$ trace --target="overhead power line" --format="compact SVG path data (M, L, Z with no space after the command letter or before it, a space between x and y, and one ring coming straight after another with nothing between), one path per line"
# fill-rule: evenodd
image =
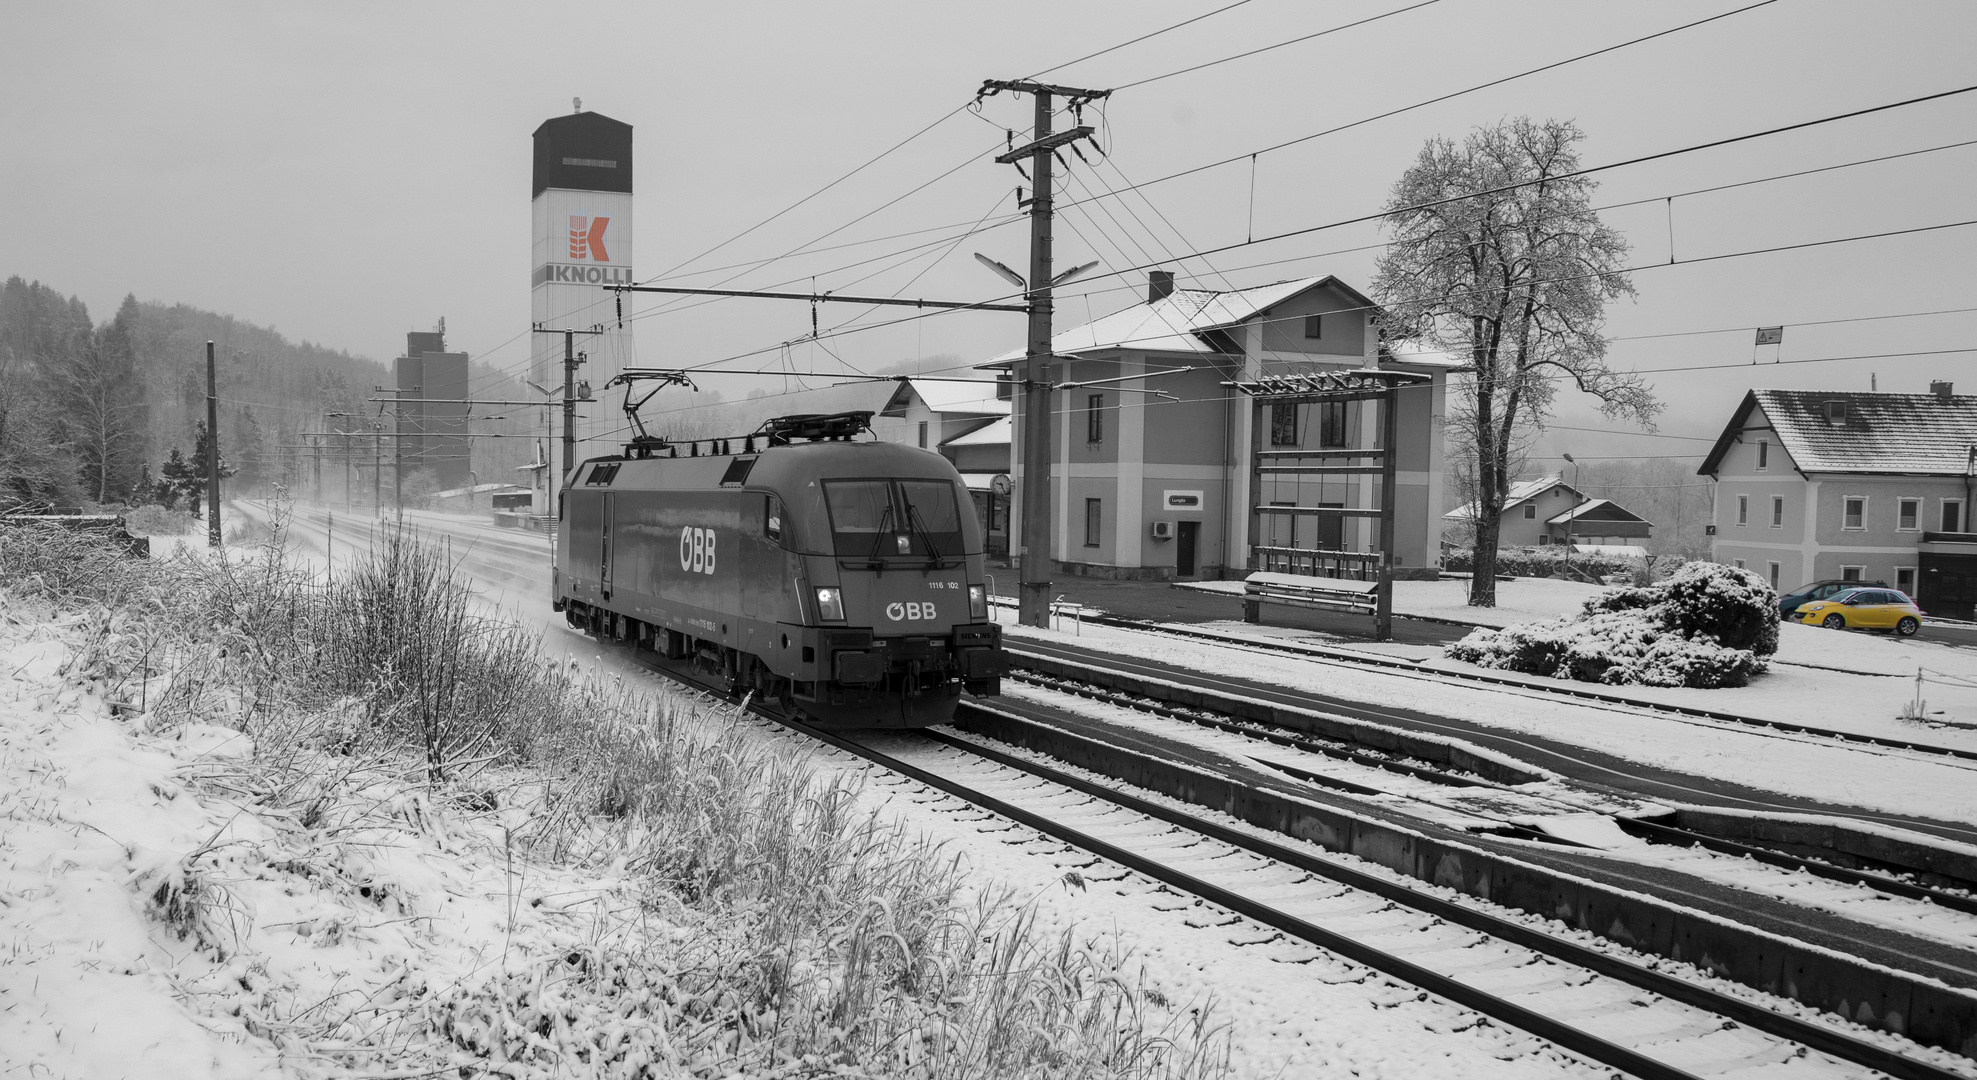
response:
M1470 94L1701 26L1777 2L1777 0L1759 0L1745 6L1523 71L1427 99L1248 152L1196 166L1149 180L1138 186L1150 186L1252 158Z
M1033 73L1026 78L1034 79L1065 68L1171 32L1245 5L1252 0L1236 0L1227 5L1114 45Z
M1439 0L1422 0L1416 3L1298 37L1249 50L1240 53L1127 83L1114 88L1116 92L1187 74L1325 36L1378 21L1441 2Z

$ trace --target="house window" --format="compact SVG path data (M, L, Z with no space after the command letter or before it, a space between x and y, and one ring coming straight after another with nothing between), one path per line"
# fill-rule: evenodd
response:
M1746 569L1746 560L1739 558L1734 560L1734 566L1739 569Z
M928 447L929 426L929 422L925 421L918 422L918 447L924 449Z
M1749 495L1737 495L1737 517L1736 524L1741 527L1748 524Z
M1898 567L1896 571L1896 587L1904 596L1912 599L1915 593L1915 587L1917 571L1916 567Z
M1901 531L1915 531L1918 527L1921 500L1913 498L1903 498L1898 501L1898 521L1897 528Z
M1768 562L1768 582L1774 591L1778 589L1781 573L1781 564L1775 560Z
M1100 546L1101 514L1101 499L1089 498L1085 500L1085 533L1084 546L1096 548Z
M1866 497L1850 496L1843 499L1843 529L1850 530L1864 530Z
M1087 397L1087 441L1091 443L1101 442L1103 435L1103 405L1104 399L1102 394L1094 394Z
M1760 440L1757 445L1757 463L1756 467L1758 471L1765 471L1768 467L1768 440Z
M1782 528L1784 516L1784 498L1780 496L1771 496L1771 517L1770 528Z
M1271 408L1271 446L1293 446L1298 444L1298 417L1299 407L1294 404L1272 403Z
M1865 567L1860 565L1841 566L1841 580L1847 582L1858 582L1863 580Z
M1845 423L1847 414L1847 406L1845 400L1830 400L1825 403L1825 413L1827 422L1832 425L1840 425Z
M1347 403L1342 401L1320 403L1318 407L1320 411L1320 446L1328 448L1344 448L1348 446L1347 429Z
M1314 314L1306 317L1304 321L1304 337L1308 339L1317 339L1322 337L1322 315Z
M1526 519L1534 519L1536 516L1536 508L1534 504L1527 504L1523 508L1523 517Z
M1548 533L1542 533L1539 537L1538 542L1540 546L1546 546L1550 544L1551 538Z
M1963 532L1963 505L1961 500L1945 499L1942 503L1940 519L1942 532Z

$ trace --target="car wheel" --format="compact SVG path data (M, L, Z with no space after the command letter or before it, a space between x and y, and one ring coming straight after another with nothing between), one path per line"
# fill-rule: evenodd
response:
M1919 630L1920 625L1919 620L1913 617L1905 616L1899 620L1894 629L1897 635L1906 637L1915 635Z
M1827 615L1823 621L1823 626L1829 629L1846 629L1846 621L1844 616L1838 613L1835 613Z

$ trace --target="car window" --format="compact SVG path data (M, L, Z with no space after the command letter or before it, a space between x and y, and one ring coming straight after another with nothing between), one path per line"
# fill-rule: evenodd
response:
M1824 599L1837 593L1841 590L1841 586L1830 584L1818 586L1809 593L1812 599Z

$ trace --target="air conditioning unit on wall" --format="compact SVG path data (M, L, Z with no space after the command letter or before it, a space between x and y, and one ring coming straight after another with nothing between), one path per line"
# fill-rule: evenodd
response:
M1153 539L1160 540L1172 539L1174 535L1174 522L1163 520L1151 521L1151 535Z

